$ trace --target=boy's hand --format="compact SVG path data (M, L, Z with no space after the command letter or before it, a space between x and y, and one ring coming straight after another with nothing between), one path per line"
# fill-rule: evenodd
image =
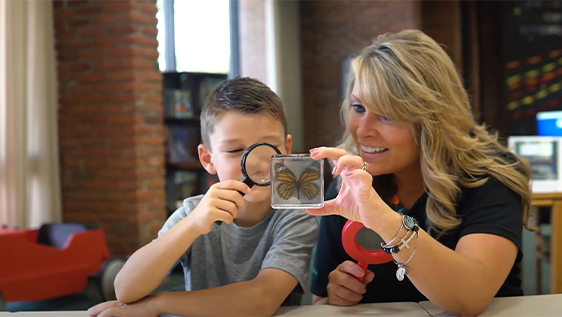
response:
M250 188L242 182L234 180L229 180L212 185L198 205L189 215L186 219L191 219L197 230L202 234L206 234L211 231L212 225L215 221L222 221L228 224L232 223L233 219L236 218L239 209L245 207L245 201L241 193L249 194Z
M160 315L155 309L154 305L150 302L151 296L129 305L120 303L117 301L110 301L101 303L92 307L88 311L88 316L107 317L156 317Z
M345 261L339 265L336 269L329 274L329 283L327 287L328 299L328 304L340 306L349 306L357 304L361 300L363 295L366 291L366 285L372 281L374 277L374 272L368 271L363 283L357 280L358 277L362 277L364 273L363 269L358 265L350 261Z

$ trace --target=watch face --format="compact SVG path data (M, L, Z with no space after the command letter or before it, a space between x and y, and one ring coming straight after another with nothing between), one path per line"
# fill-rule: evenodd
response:
M409 216L404 216L403 219L404 226L409 229L412 229L414 227L415 223L414 218L413 218Z

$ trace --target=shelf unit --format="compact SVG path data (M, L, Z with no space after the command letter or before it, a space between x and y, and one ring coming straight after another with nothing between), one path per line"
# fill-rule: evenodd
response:
M177 203L187 197L204 193L211 184L219 180L215 176L210 175L204 170L197 156L197 147L201 140L200 129L200 113L206 97L216 86L227 78L226 74L176 72L163 73L164 117L164 124L168 130L168 139L166 143L166 207L169 214L177 208Z

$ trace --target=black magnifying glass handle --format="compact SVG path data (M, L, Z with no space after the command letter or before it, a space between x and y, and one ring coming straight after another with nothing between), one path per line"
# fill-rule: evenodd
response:
M255 185L254 181L253 181L248 177L246 176L245 175L241 181L241 182L245 183L249 188L251 188ZM216 221L215 224L217 224L219 226L224 222L220 221ZM237 191L243 196L245 196L245 193L240 191Z
M255 185L256 185L254 181L253 181L248 177L246 176L245 175L241 181L242 182L245 184L250 188L251 188ZM238 191L242 196L245 196L245 193Z

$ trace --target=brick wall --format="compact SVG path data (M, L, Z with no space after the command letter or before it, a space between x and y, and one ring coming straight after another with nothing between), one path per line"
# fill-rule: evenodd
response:
M64 221L97 225L104 229L112 253L124 255L132 252L155 237L165 218L164 142L165 134L162 123L162 78L157 66L156 11L155 1L65 1L54 1L59 93L59 127L63 212Z
M420 27L420 3L416 1L304 1L300 3L301 26L302 74L303 90L305 149L321 145L335 145L340 142L343 131L343 126L340 120L339 110L341 105L341 63L344 58L370 44L377 35L387 32L397 32L403 29Z

